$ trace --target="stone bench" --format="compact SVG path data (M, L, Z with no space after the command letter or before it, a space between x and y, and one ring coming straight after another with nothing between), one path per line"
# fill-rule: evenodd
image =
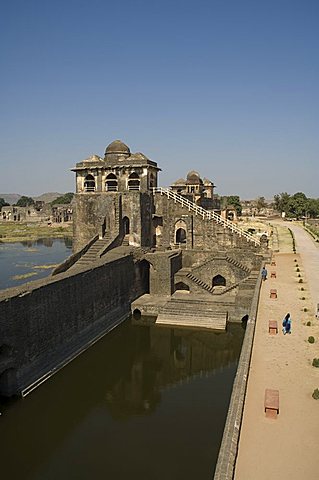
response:
M269 333L272 335L274 335L278 333L278 324L276 320L269 320Z
M272 278L276 278L276 272L274 271L272 271L270 277Z
M277 289L271 289L270 292L270 298L275 299L277 298Z
M264 406L264 410L267 418L272 418L276 419L278 414L279 414L279 390L269 389L265 389Z

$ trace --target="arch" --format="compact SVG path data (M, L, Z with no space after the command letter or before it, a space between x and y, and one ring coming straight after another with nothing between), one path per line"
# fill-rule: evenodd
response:
M144 259L140 262L139 266L140 270L140 279L142 288L144 291L144 293L149 293L150 291L150 272L151 264L145 259Z
M175 291L188 291L188 292L190 291L190 287L186 284L183 282L179 282L175 284Z
M155 177L153 173L151 173L149 179L149 184L150 188L152 188L156 186L155 181Z
M235 217L234 212L235 211L230 210L232 211L227 211L227 219L231 221L233 221Z
M140 310L136 308L135 310L134 308L133 315L133 316L135 320L139 320L141 317L141 312Z
M128 190L133 191L139 191L140 189L140 180L139 176L136 172L132 172L129 176L128 183Z
M84 190L87 192L94 192L95 190L95 180L93 175L89 174L85 177L84 184Z
M183 228L178 228L175 235L175 243L186 243L186 230Z
M130 233L130 221L128 217L126 215L122 220L122 224L123 234L126 235Z
M212 280L212 287L219 286L226 286L226 280L222 275L218 274L219 275L214 276Z
M105 190L108 191L117 191L118 189L118 181L116 175L112 173L111 173L107 175L105 183Z

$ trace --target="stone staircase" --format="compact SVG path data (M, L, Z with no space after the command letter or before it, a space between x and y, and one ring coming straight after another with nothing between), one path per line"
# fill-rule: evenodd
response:
M233 258L226 255L226 257L225 257L227 261L228 262L239 268L248 273L250 272L250 268Z
M166 196L175 202L180 204L184 207L186 207L189 211L193 211L196 215L200 215L204 219L211 220L225 228L227 228L233 233L245 238L247 241L252 243L256 246L260 246L260 240L236 225L236 224L218 214L213 211L208 211L192 202L182 196L177 194L170 189L161 187L153 187L153 193L159 193Z
M122 246L129 246L129 234L125 235L122 242Z
M227 315L228 317L227 311L216 311L216 305L210 302L191 299L184 300L173 298L171 298L165 305L160 308L159 314L156 320L156 324L161 325L180 327L188 327L218 330L226 330Z
M197 277L191 273L189 273L185 276L190 279L195 283L205 290L212 294L213 294L213 287L212 287Z
M75 266L77 267L88 266L100 258L99 252L103 249L112 241L111 237L109 233L107 233L102 239L98 239L81 258L76 262Z

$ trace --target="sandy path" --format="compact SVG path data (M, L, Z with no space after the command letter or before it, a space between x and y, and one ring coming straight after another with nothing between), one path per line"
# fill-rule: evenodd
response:
M288 225L295 233L298 254L280 253L275 254L276 267L268 267L268 272L276 270L278 278L266 280L262 287L249 377L235 475L235 480L287 480L317 480L319 476L319 400L314 400L311 395L314 389L319 387L319 370L311 365L312 359L319 356L319 321L313 318L314 307L311 295L316 303L319 296L319 250L317 246L301 227ZM276 420L265 418L263 405L265 388L279 389L280 395L280 413ZM288 311L292 316L292 334L283 336L280 328L282 319ZM268 334L268 319L278 320L279 331L278 335L272 336ZM274 300L269 298L269 288L277 288L278 298ZM296 267L297 262L304 283L300 284ZM309 335L313 335L317 342L311 345L307 340ZM310 319L312 326L305 326ZM308 313L302 310L308 307ZM307 300L302 300L303 295Z

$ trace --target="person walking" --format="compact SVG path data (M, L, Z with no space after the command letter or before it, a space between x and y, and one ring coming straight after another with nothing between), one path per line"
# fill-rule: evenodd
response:
M264 281L267 279L267 271L265 267L265 265L262 269L261 274L263 282Z
M290 313L287 313L283 320L282 324L283 328L282 330L284 335L287 334L285 333L291 334L291 318Z

